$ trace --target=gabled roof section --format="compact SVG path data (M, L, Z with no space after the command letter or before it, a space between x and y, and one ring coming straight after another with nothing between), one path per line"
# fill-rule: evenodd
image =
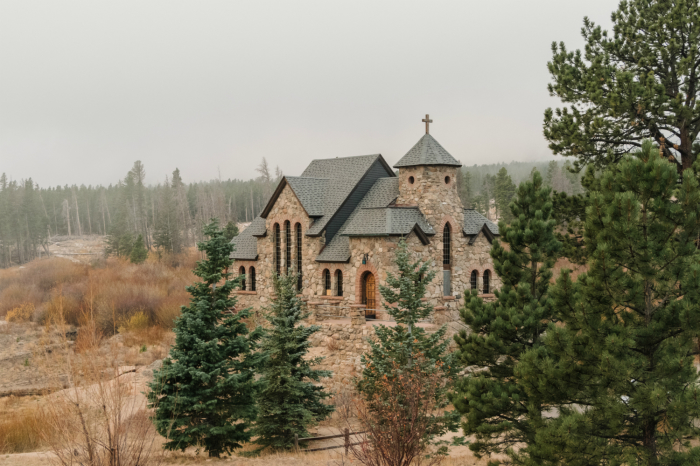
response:
M444 165L449 166L460 167L463 165L450 154L429 134L425 134L408 152L405 156L400 159L393 167L398 168L422 165Z
M257 260L258 256L257 249L257 238L266 235L265 219L261 217L257 217L250 225L237 236L232 239L231 243L234 244L235 248L230 257L237 260Z
M299 177L285 177L281 180L260 216L266 218L284 188L288 184L299 200L309 216L317 219L306 233L310 236L319 236L326 226L350 195L374 163L379 163L386 171L388 176L395 176L393 171L380 154L317 160L313 160Z
M343 234L345 229L363 208L385 207L389 205L397 199L399 195L399 180L396 176L377 179L372 187L363 198L357 207L343 225L339 231L323 249L316 259L319 262L347 262L351 257L349 238Z
M435 231L428 223L423 215L417 207L384 207L382 208L375 208L359 209L359 211L350 224L346 226L341 234L348 236L405 236L412 232L416 226L426 235L434 235Z
M428 242L427 234L434 234L433 230L417 208L406 208L390 207L399 195L399 180L395 177L378 178L372 187L363 198L351 215L331 241L326 245L315 260L319 262L347 262L351 255L348 228L350 232L359 231L358 236L388 235L387 231L391 231L395 235L407 235L414 230L424 244ZM365 229L370 225L362 225L362 217L372 217L372 231ZM409 210L416 211L420 217L416 216L414 212L397 212L401 210ZM389 227L387 227L387 216L389 216ZM388 209L397 211L387 213Z
M329 180L325 178L297 177L285 177L287 182L301 203L307 214L311 217L320 217L324 215L324 204L325 196L327 192L329 184Z
M499 236L499 231L498 226L494 223L475 210L473 209L464 209L464 220L463 231L466 236L477 236L484 228L491 236Z
M387 176L396 176L380 154L320 160L314 160L302 174L302 177L324 178L329 180L328 187L323 200L323 216L317 219L311 226L306 234L310 236L320 235L331 220L365 176L375 162L380 163L386 171Z

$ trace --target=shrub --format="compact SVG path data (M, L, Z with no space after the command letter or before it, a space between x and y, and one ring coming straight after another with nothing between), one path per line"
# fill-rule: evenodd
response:
M121 333L131 332L143 330L147 328L149 324L149 318L144 312L140 311L135 313L129 317L122 320L122 323L119 327L118 331Z
M434 419L443 416L443 410L439 403L438 394L446 389L448 380L444 371L437 367L428 370L428 364L417 359L415 364L409 368L401 367L394 361L394 372L398 376L379 379L372 394L364 394L364 398L356 402L355 411L364 435L360 443L351 447L351 452L360 464L368 466L408 466L412 464L437 465L444 459L448 449L432 443L435 426Z
M13 309L7 312L6 317L7 322L28 322L34 314L35 309L33 303L25 303L20 306Z

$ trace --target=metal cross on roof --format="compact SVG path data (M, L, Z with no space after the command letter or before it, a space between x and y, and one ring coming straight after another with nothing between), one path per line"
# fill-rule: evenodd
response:
M433 120L431 119L429 119L429 115L427 114L426 113L425 119L421 120L426 124L426 134L429 134L429 124L433 122Z

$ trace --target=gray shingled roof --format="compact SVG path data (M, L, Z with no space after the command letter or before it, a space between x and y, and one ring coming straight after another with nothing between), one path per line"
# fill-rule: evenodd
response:
M239 260L256 260L258 255L257 250L257 236L264 236L266 232L266 228L265 219L261 217L256 217L250 225L246 228L237 236L232 239L231 243L236 247L230 257Z
M464 209L464 223L463 228L464 234L469 236L476 235L481 231L485 224L491 233L495 235L499 235L499 230L497 225L489 220L474 209Z
M317 256L316 260L322 262L343 262L348 261L351 255L349 241L349 237L343 235L344 230L353 220L362 208L385 207L392 203L399 196L399 180L395 177L379 178L361 201L345 223L331 241L323 249L321 253Z
M311 226L306 234L312 236L320 234L324 228L371 166L382 156L376 153L375 155L359 156L318 160L312 161L301 176L307 178L322 178L328 180L328 187L323 197L323 216L317 219Z
M435 235L433 228L427 222L423 215L417 207L387 207L382 208L359 209L358 213L353 220L344 230L342 234L348 236L376 236L399 235L406 235L410 233L417 224L426 235Z
M293 177L287 176L285 178L290 187L298 198L307 213L311 217L319 217L324 215L325 201L325 197L328 190L329 183L329 179L325 178L303 177Z
M349 236L394 235L405 235L410 234L416 223L426 235L434 235L434 231L417 208L408 208L388 207L399 196L399 189L398 178L392 177L378 179L342 227L338 233L315 259L320 262L346 262L350 257Z
M443 165L461 167L461 163L453 157L429 134L425 134L408 152L405 156L400 159L393 167L397 168L421 165Z

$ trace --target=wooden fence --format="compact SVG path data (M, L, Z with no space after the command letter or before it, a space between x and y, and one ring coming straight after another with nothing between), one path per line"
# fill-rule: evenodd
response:
M299 442L327 440L339 438L344 438L344 445L339 445L327 447L311 449L305 449L300 451L306 452L310 452L327 450L345 447L345 454L347 455L349 447L358 445L363 442L350 443L350 436L362 434L366 432L350 432L349 428L345 428L343 434L324 436L303 438L299 438L296 433L294 442L295 450L299 450Z

